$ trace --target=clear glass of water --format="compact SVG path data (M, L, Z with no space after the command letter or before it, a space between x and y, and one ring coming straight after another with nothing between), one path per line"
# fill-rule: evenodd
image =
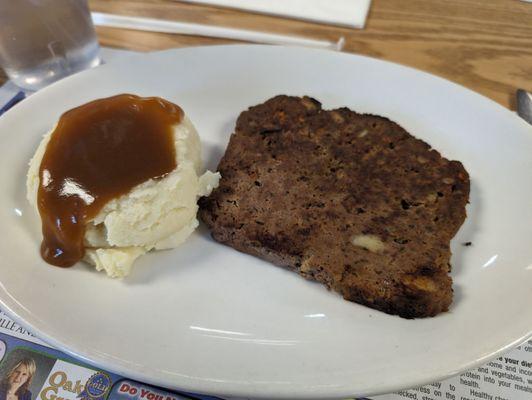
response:
M99 47L88 7L87 0L0 0L0 65L11 80L18 86L26 90L34 91L75 72L96 66L100 63L99 54Z

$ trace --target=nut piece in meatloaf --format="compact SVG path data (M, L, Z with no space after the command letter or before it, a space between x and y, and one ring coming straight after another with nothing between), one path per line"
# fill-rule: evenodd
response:
M461 163L447 160L426 143L414 137L397 124L383 117L359 114L346 108L323 110L319 102L309 97L278 96L242 112L218 169L222 176L219 187L208 197L200 199L200 217L209 227L215 240L242 251L296 271L306 278L320 282L349 300L389 313L408 318L433 316L447 310L452 301L452 281L450 277L450 241L465 219L469 192L469 177Z

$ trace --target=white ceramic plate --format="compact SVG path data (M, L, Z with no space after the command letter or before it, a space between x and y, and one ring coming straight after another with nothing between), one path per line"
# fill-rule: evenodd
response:
M177 50L133 58L73 76L28 98L0 119L0 206L1 226L0 297L2 306L45 340L71 354L126 376L168 387L213 394L270 398L336 398L387 392L439 380L475 366L531 337L532 323L532 128L507 110L489 100L452 83L412 69L364 57L305 49L255 46L222 46ZM339 296L292 273L213 242L203 228L179 249L147 255L137 263L131 276L123 281L111 280L81 264L67 270L49 266L39 258L40 222L25 200L24 181L27 164L42 135L64 111L87 101L124 92L165 97L181 105L197 126L202 137L207 167L214 168L223 153L239 112L276 94L310 95L322 101L325 108L347 106L355 110L388 116L450 158L461 160L471 175L472 188L467 220L452 243L455 298L451 311L431 319L407 320L344 301ZM460 244L468 240L474 244L468 248Z

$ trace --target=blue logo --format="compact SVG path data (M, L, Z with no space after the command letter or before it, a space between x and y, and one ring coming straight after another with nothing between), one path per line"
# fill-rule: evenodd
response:
M109 391L111 387L111 381L110 377L106 374L102 372L98 372L90 377L85 384L85 388L81 394L77 397L86 400L102 400Z

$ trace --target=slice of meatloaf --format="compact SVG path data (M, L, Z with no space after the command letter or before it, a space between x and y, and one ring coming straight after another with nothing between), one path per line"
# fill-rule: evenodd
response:
M219 187L208 197L200 199L200 216L210 229L214 239L234 248L296 271L305 277L320 282L349 300L389 313L408 318L433 316L447 310L452 301L452 281L450 277L450 241L465 219L469 192L469 177L461 163L445 159L428 144L414 137L397 124L380 116L359 114L346 108L323 110L319 102L309 97L278 96L242 112L218 169L222 176Z

